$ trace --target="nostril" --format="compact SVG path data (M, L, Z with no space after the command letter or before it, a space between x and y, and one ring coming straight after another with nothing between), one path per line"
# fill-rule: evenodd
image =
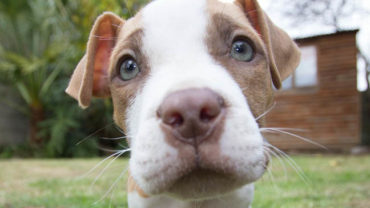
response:
M216 98L218 99L209 99L201 109L200 112L199 118L202 122L206 123L210 122L216 118L220 113L225 104L224 105L224 100L220 97Z
M207 107L203 107L200 112L200 115L199 116L201 121L207 123L211 121L218 116L220 112L220 108L213 108Z
M184 123L184 119L182 115L180 113L176 112L173 112L175 113L168 114L164 116L163 121L166 124L174 127L178 127L182 125Z
M225 102L223 98L222 97L218 97L217 100L220 107L223 108L225 107Z

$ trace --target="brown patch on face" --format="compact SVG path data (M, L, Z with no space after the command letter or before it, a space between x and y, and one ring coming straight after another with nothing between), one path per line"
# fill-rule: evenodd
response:
M140 27L140 13L138 15L128 21L121 30L117 44L112 53L110 68L110 89L112 97L114 109L113 117L116 123L125 131L127 130L125 123L126 117L126 110L129 105L130 101L134 99L137 93L141 90L149 72L148 60L142 51L142 38L144 31ZM120 78L119 69L121 62L128 57L133 58L137 63L140 69L139 74L131 80L125 81Z
M139 196L143 197L144 198L149 198L149 195L144 192L137 184L132 176L131 175L129 170L128 173L128 178L127 185L127 189L129 193L136 192L140 195Z
M257 117L266 111L271 104L273 95L272 82L269 67L269 62L266 54L266 49L257 31L252 26L246 17L241 8L234 4L226 4L216 1L212 1L208 7L210 18L210 22L207 29L209 34L206 38L206 42L209 52L213 58L229 72L242 89L254 116ZM245 62L239 61L231 57L230 53L233 42L236 38L240 38L248 40L252 43L255 51L255 55L253 60L249 62ZM263 124L263 118L257 122L261 125Z

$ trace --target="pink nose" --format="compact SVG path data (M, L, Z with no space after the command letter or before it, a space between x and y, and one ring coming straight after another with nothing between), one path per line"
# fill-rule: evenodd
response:
M225 108L225 104L223 98L212 90L206 88L202 89L195 88L193 89L188 89L179 91L172 93L166 97L160 106L157 112L159 117L166 128L174 134L175 138L180 140L183 142L191 144L198 144L212 133L214 129L219 127L221 115L224 114Z

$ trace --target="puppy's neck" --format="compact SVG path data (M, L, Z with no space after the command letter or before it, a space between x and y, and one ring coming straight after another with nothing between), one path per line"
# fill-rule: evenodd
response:
M253 198L253 191L254 187L253 184L248 184L237 190L229 194L210 199L197 201L184 201L173 198L169 196L163 195L154 196L150 197L143 197L140 193L136 192L132 192L128 193L128 199L129 207L140 208L166 207L175 208L195 208L193 207L202 208L223 208L227 207L240 208L250 208Z

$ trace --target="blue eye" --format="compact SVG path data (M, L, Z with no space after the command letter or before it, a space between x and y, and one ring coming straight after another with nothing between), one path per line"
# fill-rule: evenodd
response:
M238 40L233 42L230 54L232 55L230 56L239 61L248 62L252 61L255 55L255 52L253 47L248 41Z
M140 71L140 69L137 63L131 58L129 58L122 62L119 69L120 78L125 81L131 80L131 79L135 78Z

